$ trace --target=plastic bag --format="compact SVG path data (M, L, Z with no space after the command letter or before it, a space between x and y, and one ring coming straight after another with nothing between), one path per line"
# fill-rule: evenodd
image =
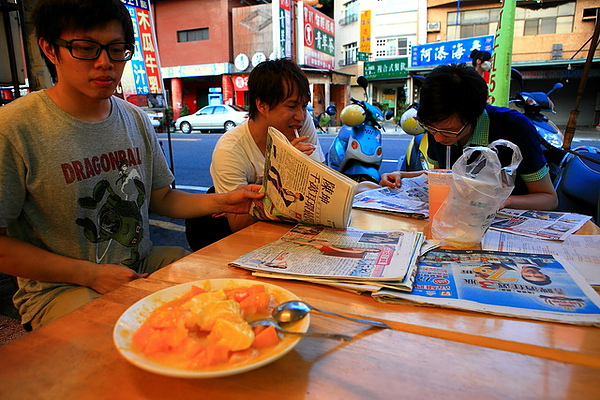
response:
M514 189L517 168L523 158L518 147L510 141L504 140L496 140L487 147L472 147L465 149L464 153L452 166L453 180L449 194L432 221L431 228L433 238L440 241L444 245L461 248L470 247L480 243L483 236L493 221L498 210ZM512 159L510 165L502 167L497 152L499 146L505 146L512 150Z

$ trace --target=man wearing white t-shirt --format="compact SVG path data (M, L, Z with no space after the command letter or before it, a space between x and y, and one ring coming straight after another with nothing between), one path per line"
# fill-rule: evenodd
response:
M262 185L268 127L273 126L284 134L296 148L320 162L324 162L324 157L313 122L307 112L306 107L310 99L310 89L308 80L297 64L289 59L277 59L263 62L253 69L248 79L249 99L249 120L224 134L217 143L213 153L210 170L216 193L224 193L250 183ZM239 216L232 214L226 214L230 228L234 232L256 222L250 215Z

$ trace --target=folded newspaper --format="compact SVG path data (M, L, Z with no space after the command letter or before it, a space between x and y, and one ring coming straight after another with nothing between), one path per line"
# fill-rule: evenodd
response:
M411 294L394 290L382 289L371 295L378 301L388 303L414 303L459 309L522 318L583 325L593 325L600 326L600 297L592 288L567 261L550 255L488 251L452 250L436 249L425 254L418 263L418 270Z
M264 174L262 190L266 196L260 201L255 201L249 213L254 217L263 220L280 221L296 223L301 222L338 228L344 228L348 226L350 218L353 199L357 183L346 176L307 156L291 145L287 138L280 132L273 127L269 127L265 160Z
M520 210L505 208L499 211L491 225L490 229L536 238L548 240L562 241L583 226L583 224L592 217L573 213L550 211Z
M416 263L424 238L421 232L386 231L375 231L350 228L344 230L303 224L298 224L278 240L242 256L229 264L254 271L257 275L283 279L293 279L331 285L358 292L375 291L382 287L394 288L400 290L411 290L416 271Z
M402 186L396 189L385 187L366 191L358 194L354 197L353 208L363 209L383 213L394 214L417 219L424 219L429 217L427 175L423 174L416 177L402 179Z

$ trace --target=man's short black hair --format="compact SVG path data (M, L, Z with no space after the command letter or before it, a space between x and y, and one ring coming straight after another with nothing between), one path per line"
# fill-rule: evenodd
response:
M468 122L474 126L484 110L488 96L488 87L485 81L473 67L463 64L440 65L427 75L420 92L420 98L417 117L420 122L429 125L446 119L456 114L464 124Z
M310 85L307 78L298 65L290 59L283 58L274 60L265 61L257 65L250 74L248 80L249 104L249 117L253 119L257 116L258 112L256 101L259 99L270 107L273 108L288 98L297 90L300 99L306 102L310 101Z
M87 31L101 27L112 21L118 21L123 29L125 42L133 44L135 40L132 19L127 9L120 0L38 0L33 16L37 39L43 38L54 46L57 55L59 46L55 44L55 40L60 38L63 33L69 31ZM56 66L42 53L46 64L54 81L57 79Z

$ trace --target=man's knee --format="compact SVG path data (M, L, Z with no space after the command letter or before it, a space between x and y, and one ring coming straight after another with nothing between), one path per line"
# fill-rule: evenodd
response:
M155 246L144 261L141 273L151 273L184 257L190 254L190 252L182 247L174 246Z
M34 330L55 320L77 309L102 295L88 287L79 286L64 290L52 300L41 310L33 318L29 323L30 327Z

